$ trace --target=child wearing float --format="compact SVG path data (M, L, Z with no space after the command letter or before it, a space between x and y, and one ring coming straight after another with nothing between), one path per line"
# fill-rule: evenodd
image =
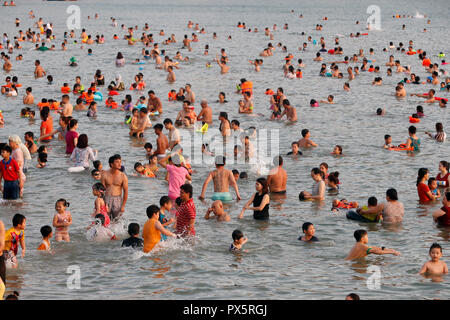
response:
M51 237L52 239L53 234L52 229L50 226L46 225L46 226L41 227L40 231L43 238L41 243L37 249L37 250L44 251L48 251L51 249L50 242Z
M439 261L439 260L442 256L442 247L437 243L433 243L430 248L429 251L429 255L431 259L432 260L428 261L424 264L419 272L419 274L424 275L429 275L433 276L447 274L448 272L448 268L445 262L443 261Z
M370 254L376 254L380 255L387 254L392 254L398 256L401 254L393 249L382 247L381 248L372 246L368 247L368 234L366 230L361 230L354 231L354 238L356 239L356 243L350 251L345 260L350 260L359 259L365 257Z
M356 211L350 209L347 213L347 218L355 220L357 220L365 222L378 222L382 220L382 209L379 208L377 198L372 196L373 197L369 197L367 206L364 206L360 208L356 209Z
M26 250L25 241L25 236L24 232L26 225L26 217L20 214L15 214L12 220L13 227L5 232L4 253L3 252L5 263L12 268L18 268L18 262L16 257L18 253L19 243L22 249L21 257L24 258Z
M346 199L340 199L342 200L334 199L332 205L331 211L333 212L337 212L341 209L348 209L357 208L358 206L358 202L350 202Z
M144 167L140 162L138 162L134 164L134 169L139 176L147 177L152 178L156 177L155 176L153 172L153 171L148 168Z
M384 137L385 141L385 145L384 143L383 148L388 149L392 148L395 146L392 143L392 137L389 135L385 135Z

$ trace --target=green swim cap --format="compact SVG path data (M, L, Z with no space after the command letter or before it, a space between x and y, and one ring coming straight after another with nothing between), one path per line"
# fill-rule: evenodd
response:
M72 62L76 62L76 58L75 57L71 57L70 60Z

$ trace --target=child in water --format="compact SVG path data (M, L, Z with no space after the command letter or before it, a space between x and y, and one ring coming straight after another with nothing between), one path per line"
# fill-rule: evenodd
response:
M114 240L118 240L117 239L114 233L109 229L104 226L105 222L105 217L101 214L97 214L95 217L96 221L95 222L95 227L91 226L88 228L90 233L90 234L89 238L94 241Z
M169 213L172 208L172 203L171 199L167 196L164 196L160 198L160 206L159 221L163 227L166 227L175 222L174 218L167 219L165 216L168 211ZM161 238L163 241L167 239L167 236L161 233Z
M136 164L135 162L134 168L137 174L140 176L146 177L153 178L155 177L154 172L149 169L145 167L139 162L137 162Z
M106 190L105 186L101 183L95 183L92 187L93 195L97 197L96 198L94 204L94 210L91 216L92 217L94 217L99 214L103 215L105 219L104 223L105 227L108 227L110 223L110 218L108 214L109 210L108 205L105 203L104 198Z
M229 251L233 252L237 252L241 251L243 245L248 241L247 237L244 237L244 234L239 230L234 230L232 234L233 243L230 246Z
M44 251L48 251L51 249L50 246L50 239L52 238L53 234L52 229L50 226L46 225L46 226L41 227L40 231L43 238L41 243L37 249L38 250Z
M66 211L66 209L70 204L64 199L60 199L56 202L55 207L56 213L53 219L53 225L56 229L55 236L55 241L63 241L70 242L70 237L68 231L69 226L72 224L72 218L70 212Z
M437 196L436 197L436 198L440 198L441 194L440 195L440 191L438 187L437 181L434 177L430 177L428 181L428 186L433 195Z
M131 247L134 249L143 247L143 239L139 238L140 227L139 224L135 223L130 223L128 227L128 232L130 236L128 239L123 240L121 247Z
M12 268L18 268L18 262L16 257L18 253L19 243L22 249L22 258L24 258L26 250L25 243L25 238L24 232L26 224L26 217L20 214L15 214L12 220L13 227L5 232L4 246L4 250L3 254L5 263L8 266Z
M318 238L314 236L315 232L315 229L313 224L309 222L305 222L302 226L302 230L304 234L304 236L300 236L298 239L299 241L312 242L319 241L319 239Z
M382 247L381 248L372 246L372 247L367 246L368 240L368 234L366 230L360 230L354 231L354 238L356 239L356 243L351 250L345 260L350 260L359 259L365 257L371 253L380 255L385 254L392 254L398 256L401 254L395 250Z
M389 135L385 135L384 138L385 140L385 144L383 146L384 149L389 149L394 147L394 145L392 143L392 137Z
M433 243L430 248L429 251L429 255L432 259L424 264L419 272L419 274L437 275L441 275L449 273L448 272L448 268L445 262L439 260L442 256L442 247L437 243Z

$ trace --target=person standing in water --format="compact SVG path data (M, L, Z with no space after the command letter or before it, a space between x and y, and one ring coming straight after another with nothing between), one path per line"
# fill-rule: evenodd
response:
M122 165L121 160L121 156L118 154L109 157L109 162L110 170L104 171L101 177L101 182L106 188L105 199L104 199L106 203L110 209L109 215L111 220L122 216L124 211L128 196L128 178L121 170Z
M255 186L256 191L253 195L248 201L243 208L241 212L237 218L242 219L245 211L248 210L254 210L253 218L257 220L269 220L269 210L270 200L268 192L268 186L266 178L257 178ZM249 207L251 203L253 203L253 207Z
M214 183L214 194L211 200L232 201L231 195L229 191L230 184L234 189L236 193L237 201L241 200L239 193L238 187L233 175L232 171L224 168L226 160L225 156L216 156L215 162L216 170L210 172L203 185L201 194L199 198L203 202L206 190L206 188L212 179Z
M275 167L270 171L268 177L267 175L267 180L268 186L270 193L275 194L286 194L287 172L282 168L283 164L283 158L280 156L276 156L273 161Z

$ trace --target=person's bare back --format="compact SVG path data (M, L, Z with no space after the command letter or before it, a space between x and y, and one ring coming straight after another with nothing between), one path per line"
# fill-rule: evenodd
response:
M229 185L230 177L233 177L232 171L222 168L214 170L212 173L212 177L214 184L214 192L229 192Z
M165 155L165 153L169 146L168 138L163 134L162 133L158 136L157 141L157 148L155 152L156 155Z
M270 192L282 192L286 191L287 177L287 173L280 165L279 167L272 169L268 176L267 181Z

